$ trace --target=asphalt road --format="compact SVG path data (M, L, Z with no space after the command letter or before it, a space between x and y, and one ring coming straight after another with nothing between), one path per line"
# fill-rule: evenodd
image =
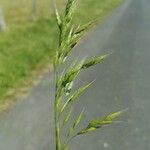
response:
M98 131L76 139L70 146L70 150L100 150L104 149L113 150L150 150L150 121L149 117L150 109L150 34L150 0L125 0L123 4L102 24L104 25L97 26L75 50L70 59L87 55L90 56L103 54L110 51L115 51L104 63L86 71L80 75L76 82L76 86L77 86L89 80L97 79L95 83L86 93L82 95L78 104L76 104L75 111L78 113L84 105L86 110L85 115L85 119L82 124L86 124L92 117L102 116L112 111L120 110L128 108L128 110L121 116L122 123L113 125L102 129ZM0 150L50 150L54 149L52 120L53 112L52 108L53 98L53 74L46 76L44 80L42 80L40 84L32 90L28 97L23 100L16 103L14 107L9 110L9 112L0 117Z

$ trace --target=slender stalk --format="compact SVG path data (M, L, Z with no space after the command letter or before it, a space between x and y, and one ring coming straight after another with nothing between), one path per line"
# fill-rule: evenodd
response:
M58 119L58 108L57 103L58 99L57 92L57 87L58 89L57 84L58 72L56 67L54 65L54 69L55 83L55 97L54 110L54 114L55 128L55 140L56 146L55 144L56 150L60 150L60 129Z
M61 150L61 140L60 142L61 137L60 132L59 117L58 102L60 97L59 96L57 92L59 87L58 88L57 82L59 77L59 73L58 68L59 70L59 64L55 66L54 64L54 68L55 84L55 98L54 111L55 127L55 144L56 150ZM60 50L61 44L61 35L62 33L60 29L59 31L58 46L58 51Z

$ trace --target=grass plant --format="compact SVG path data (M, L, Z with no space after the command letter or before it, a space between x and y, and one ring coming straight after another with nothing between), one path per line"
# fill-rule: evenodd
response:
M66 135L65 140L62 137L62 133L64 129L67 125L70 119L73 114L73 105L75 100L90 87L93 82L87 84L80 87L74 92L71 91L74 85L74 81L80 72L93 66L103 62L110 54L102 55L103 56L94 57L90 59L84 59L79 62L73 62L65 71L61 71L62 69L62 65L65 65L68 57L72 50L78 43L78 42L82 37L87 30L93 25L93 21L82 25L77 25L73 23L74 19L73 16L75 9L76 4L76 0L68 0L63 14L61 16L56 7L56 15L57 25L59 30L59 34L58 45L55 56L54 63L53 61L55 76L55 94L54 109L55 131L55 140L56 150L69 150L69 143L76 137L96 130L110 124L114 123L116 118L119 117L122 111L115 112L108 115L100 119L95 119L91 120L87 126L81 130L77 131L77 127L80 125L81 121L84 117L83 118L84 111L84 107L81 113L76 118L71 126L71 128L67 128L65 135Z
M52 6L49 0L37 0L37 21L33 22L31 20L31 11L32 5L31 0L12 0L14 1L6 0L1 0L1 4L3 8L7 26L8 28L7 32L3 33L0 33L0 105L3 105L9 99L15 95L15 93L19 92L21 87L28 85L28 80L31 85L30 79L33 79L32 75L35 70L40 72L43 67L52 62L56 47L56 39L57 37L55 33L57 29L55 25L55 17L51 14L51 10ZM100 22L115 8L120 4L121 0L81 0L77 3L79 4L79 9L75 12L74 16L74 20L76 24L81 23L85 23L92 19L96 17ZM60 11L61 10L63 5L64 7L63 1L65 0L56 0ZM88 13L88 16L86 10L93 13Z

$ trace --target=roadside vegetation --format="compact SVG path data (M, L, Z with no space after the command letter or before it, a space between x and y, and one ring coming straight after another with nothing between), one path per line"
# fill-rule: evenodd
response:
M6 19L7 27L7 31L0 33L0 100L2 104L6 98L14 93L14 89L18 89L26 84L26 81L32 76L33 70L39 70L47 64L53 60L53 56L57 42L56 38L57 38L55 34L57 29L55 25L55 16L54 18L52 7L50 2L46 2L49 0L38 0L36 14L37 16L36 21L31 21L32 5L29 0L14 0L12 3L8 0L2 0L1 5L3 6L4 14ZM121 0L79 0L80 5L78 11L75 15L75 23L84 23L96 18L101 21L116 7L117 7ZM61 8L64 2L59 1L59 7Z

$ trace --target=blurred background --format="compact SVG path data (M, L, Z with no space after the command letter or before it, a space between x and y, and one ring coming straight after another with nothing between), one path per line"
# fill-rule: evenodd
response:
M13 97L18 90L23 86L31 84L32 82L34 72L41 72L41 69L51 62L53 58L53 54L57 43L57 30L55 21L54 16L53 1L57 4L58 9L62 12L65 5L65 0L0 0L0 103L4 103L5 99ZM101 21L117 6L120 4L121 0L79 0L77 9L75 15L74 21L77 23L82 24L94 19Z

